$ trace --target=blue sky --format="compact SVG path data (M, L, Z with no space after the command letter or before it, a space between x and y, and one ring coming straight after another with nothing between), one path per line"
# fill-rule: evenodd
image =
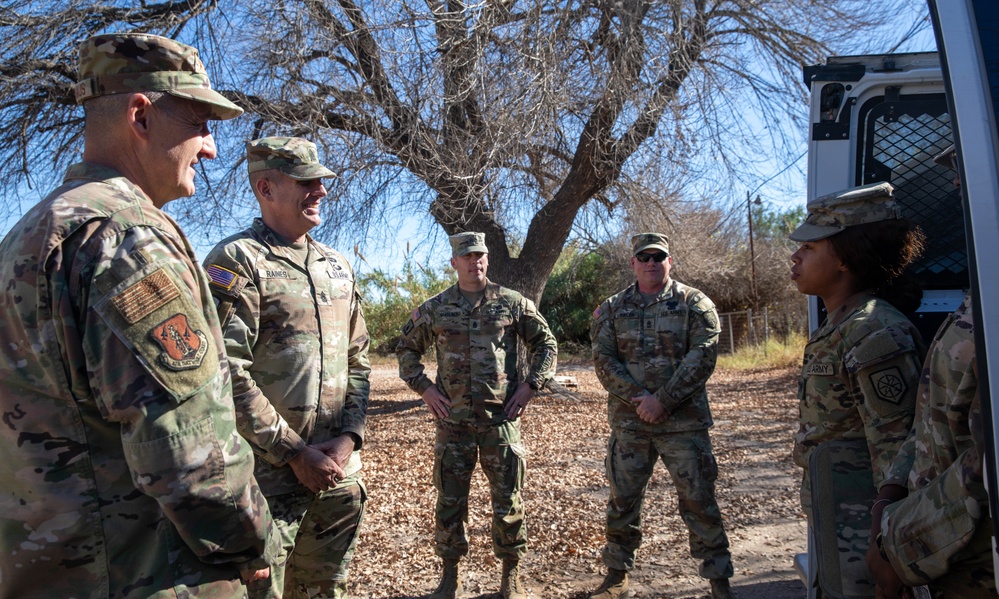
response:
M399 216L384 229L367 238L362 251L368 259L366 264L355 258L351 247L337 247L363 272L376 268L395 273L407 255L423 265L438 268L446 264L449 256L449 247L442 231L436 226L428 233L429 219L421 215L409 217ZM802 131L798 150L790 154L799 157L795 163L763 162L758 183L747 185L746 190L736 191L736 199L718 201L733 211L745 208L745 191L750 190L754 196L759 195L765 204L773 208L781 209L802 203L805 197L806 131ZM0 234L5 234L21 214L58 184L62 173L49 173L45 176L33 178L36 183L34 190L24 185L13 193L21 198L20 211L8 214L0 221ZM897 41L902 32L891 29L882 36L865 36L857 41L857 48L849 53L884 52ZM918 51L933 50L935 46L931 30L927 28L899 47L897 51ZM204 256L220 238L217 233L210 238L195 231L190 238L199 256ZM232 233L248 225L253 215L244 210L223 228ZM191 200L175 202L167 206L167 211L176 216L178 211L196 209L197 196ZM241 201L245 205L253 204L248 186ZM925 12L925 6L917 0L913 0L912 6ZM205 181L199 181L199 188L205 188ZM799 108L803 112L808 108L803 105ZM905 19L906 24L913 19Z

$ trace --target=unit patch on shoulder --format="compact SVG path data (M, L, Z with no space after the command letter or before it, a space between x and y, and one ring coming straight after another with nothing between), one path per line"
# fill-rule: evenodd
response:
M899 404L907 391L907 385L898 367L891 367L874 373L870 375L870 381L878 398L893 404Z
M209 346L206 335L201 331L191 329L186 315L182 313L176 313L149 331L150 338L163 349L159 356L160 361L169 369L177 371L194 369L201 366Z
M176 285L164 271L157 270L124 290L110 300L129 324L134 324L160 307L179 296L180 292Z

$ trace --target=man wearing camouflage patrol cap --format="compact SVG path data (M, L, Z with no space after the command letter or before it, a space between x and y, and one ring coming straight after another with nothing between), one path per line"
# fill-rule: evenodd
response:
M500 591L503 599L528 597L519 577L519 565L528 548L521 494L526 466L519 421L534 393L542 388L555 373L557 346L549 327L531 300L487 280L488 252L483 232L465 232L449 237L458 283L417 307L404 327L396 350L401 378L423 399L436 420L434 482L437 492L435 527L436 554L444 560L443 574L433 599L451 599L461 594L458 563L469 551L463 523L467 520L470 479L479 459L489 481L492 500L492 541L494 553L503 563ZM518 342L526 343L531 366L525 380L520 380L517 368ZM436 349L437 381L431 381L424 373L421 357L430 348Z
M715 497L717 467L707 429L713 424L705 386L715 366L720 325L713 302L702 293L671 278L672 258L667 237L658 233L643 233L633 236L631 265L638 282L604 301L593 313L591 340L595 372L608 393L608 412L611 431L605 465L611 491L607 506L607 542L601 555L609 574L591 597L609 599L624 596L628 589L628 571L633 570L642 535L640 525L644 495L658 458L667 466L677 492L679 512L690 533L690 555L701 560L700 575L710 580L712 599L731 598L729 579L733 574L729 543Z
M195 193L194 166L217 155L207 121L237 116L241 110L212 89L194 48L150 34L109 34L92 37L81 45L77 93L85 114L83 162L70 167L62 185L29 211L0 243L0 353L0 404L5 415L0 438L0 578L5 596L137 597L186 596L242 597L269 575L267 566L280 552L267 504L252 474L253 454L236 430L230 382L219 323L204 274L179 226L159 208L174 199Z
M308 232L321 223L321 203L327 194L322 180L335 174L320 163L315 144L299 137L267 137L246 143L246 157L250 184L262 213L248 228L220 242L205 259L212 294L216 298L232 375L238 427L258 455L255 473L281 533L284 553L272 570L272 597L346 596L348 567L355 550L367 493L361 479L360 449L364 439L369 389L368 337L355 278L349 262L338 252L312 238Z

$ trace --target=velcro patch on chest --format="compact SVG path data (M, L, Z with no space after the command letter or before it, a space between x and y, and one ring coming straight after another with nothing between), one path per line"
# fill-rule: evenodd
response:
M283 269L259 269L259 277L262 279L291 279L292 277L288 271Z
M161 270L157 270L124 290L110 300L129 324L134 324L160 307L179 296L179 289L166 273Z
M836 374L834 365L830 363L818 363L807 365L804 369L804 374L808 376L832 376Z

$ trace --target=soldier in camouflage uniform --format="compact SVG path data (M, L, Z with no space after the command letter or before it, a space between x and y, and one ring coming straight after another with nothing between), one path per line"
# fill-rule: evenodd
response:
M557 346L551 331L531 300L487 280L488 254L484 233L468 232L450 237L458 283L418 307L404 326L397 350L401 378L422 397L436 419L434 482L437 492L435 536L437 555L444 559L443 576L433 598L453 598L461 593L457 563L469 551L463 523L467 521L470 480L478 458L489 481L493 507L492 538L494 552L503 562L501 593L504 598L526 598L519 576L519 563L528 550L521 491L525 473L525 451L521 441L519 419L535 392L541 389L555 373ZM519 379L517 371L518 338L524 342L530 355L530 370L525 381ZM433 347L437 364L437 382L431 381L424 373L421 356Z
M972 298L969 292L961 305L937 331L924 364L918 390L914 427L893 464L893 478L908 484L898 495L880 497L874 513L876 542L867 553L867 561L877 581L880 597L899 597L902 585L926 585L934 598L997 598L991 540L993 529L983 471L986 443L975 352ZM956 154L953 145L935 158L937 162L956 170Z
M267 565L280 551L266 502L252 475L253 454L237 431L222 336L206 277L180 227L160 209L166 202L195 193L193 164L216 157L208 120L238 117L242 110L212 90L196 49L165 38L144 34L106 34L82 43L76 96L86 112L84 162L71 166L62 185L29 211L0 244L0 403L3 413L0 440L0 578L3 595L13 597L241 597L268 574Z
M874 480L867 496L871 501L883 485L891 483L890 466L911 426L921 361L925 351L919 333L899 309L914 310L921 294L902 273L922 249L922 232L899 214L890 184L881 182L827 195L810 202L806 219L789 237L802 244L792 256L791 277L800 292L821 297L828 312L824 323L812 333L805 349L799 388L799 430L795 437L793 459L804 470L801 492L802 507L809 519L810 535L814 535L809 460L813 451L823 443L845 440L866 440ZM851 541L849 563L861 563L868 544L866 529L860 538ZM842 584L871 591L869 572L862 572ZM891 297L894 305L882 297Z
M611 493L607 508L607 541L602 557L609 574L591 597L609 599L625 595L628 585L627 572L634 568L635 556L641 542L641 514L646 488L658 458L669 470L678 496L680 515L688 528L691 555L701 560L700 576L709 579L713 599L732 597L728 579L733 575L729 544L715 496L717 466L707 428L713 425L705 385L715 366L720 325L714 305L703 293L670 278L672 260L666 235L644 232L633 237L631 264L638 282L606 300L594 311L591 329L592 352L596 374L608 393L608 414L611 431L605 465Z
M320 202L327 195L321 179L335 174L320 163L315 144L297 137L268 137L246 143L248 176L262 213L249 228L220 242L204 261L217 304L231 369L239 432L250 442L258 458L255 473L280 530L284 550L281 561L272 569L273 595L298 598L317 596L345 597L348 567L356 545L367 494L361 479L360 449L363 442L369 391L368 336L353 272L345 257L307 235L321 221Z

